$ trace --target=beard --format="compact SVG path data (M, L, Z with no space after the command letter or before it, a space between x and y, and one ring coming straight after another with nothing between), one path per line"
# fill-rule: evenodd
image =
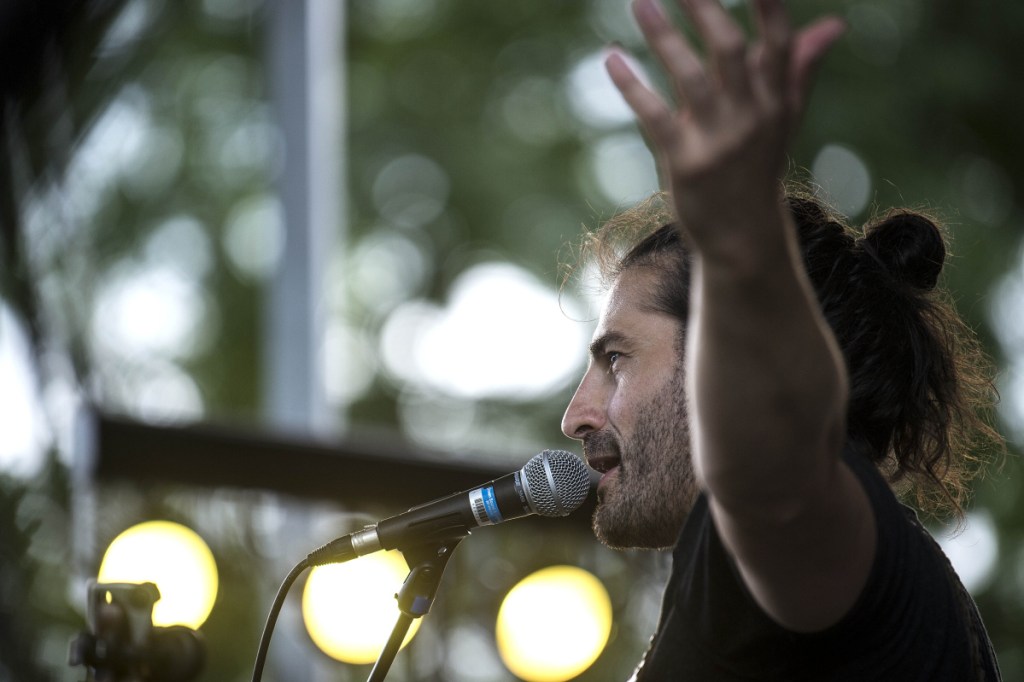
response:
M663 549L674 545L697 494L692 462L686 400L684 372L680 363L667 390L635 409L638 419L633 435L621 443L611 432L601 431L590 434L584 439L584 451L589 454L618 454L619 460L618 469L599 491L598 502L593 518L593 530L601 542L615 549L637 548Z

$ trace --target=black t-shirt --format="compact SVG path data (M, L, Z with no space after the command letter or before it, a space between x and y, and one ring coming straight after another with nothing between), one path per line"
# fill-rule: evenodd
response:
M994 653L974 604L935 541L924 530L913 511L900 504L874 465L861 455L848 451L844 457L864 486L874 508L878 535L876 555L866 586L851 611L829 629L808 635L789 631L771 619L750 596L716 532L705 496L700 496L685 525L673 554L673 571L666 589L659 627L637 676L643 681L731 681L735 680L834 681L962 682L970 680L1000 680Z

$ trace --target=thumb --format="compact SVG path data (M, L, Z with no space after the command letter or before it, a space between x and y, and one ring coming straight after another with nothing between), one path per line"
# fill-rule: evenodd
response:
M800 119L804 112L812 85L815 71L825 55L832 46L846 32L846 23L838 17L830 16L818 20L802 29L795 37L790 62L789 82L790 86L790 107L796 120Z

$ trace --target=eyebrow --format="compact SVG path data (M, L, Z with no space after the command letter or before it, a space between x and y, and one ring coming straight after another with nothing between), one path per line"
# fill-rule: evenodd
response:
M622 344L627 342L627 338L623 333L611 331L603 334L597 338L590 344L589 349L591 357L596 358L604 354L609 345Z

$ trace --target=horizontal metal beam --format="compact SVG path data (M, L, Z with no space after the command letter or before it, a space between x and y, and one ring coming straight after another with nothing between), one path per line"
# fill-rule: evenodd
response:
M81 474L94 481L131 481L264 490L306 499L334 501L346 508L391 513L461 490L468 489L516 469L514 465L504 470L493 464L443 460L438 453L414 448L397 439L369 438L345 438L334 442L203 423L183 426L154 425L89 410L81 416L80 444L82 449L76 456ZM589 499L582 508L564 520L543 519L544 523L588 524L593 502Z

